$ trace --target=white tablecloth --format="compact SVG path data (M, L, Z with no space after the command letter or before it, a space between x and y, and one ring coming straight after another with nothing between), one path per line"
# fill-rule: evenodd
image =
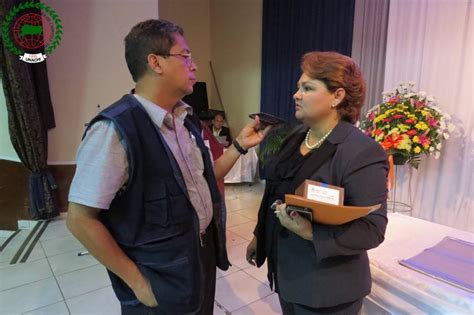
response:
M255 148L251 148L246 155L241 155L233 167L225 177L225 183L231 183L254 182L257 170L257 165L258 159Z
M373 289L369 298L390 312L398 314L474 314L474 294L430 277L400 265L397 261L409 258L419 253L426 248L434 246L446 236L450 236L468 241L474 242L474 234L397 213L390 213L385 242L377 248L369 251L373 283ZM474 272L469 276L474 276Z

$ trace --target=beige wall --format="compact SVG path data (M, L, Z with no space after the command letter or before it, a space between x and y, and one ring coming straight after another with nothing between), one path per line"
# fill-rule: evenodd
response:
M234 135L249 121L248 114L259 111L260 105L261 49L262 0L159 0L160 18L170 20L182 26L199 68L197 75L199 80L207 82L208 91L211 108L222 109L219 101L210 70L209 61L212 62L219 88L228 118L228 122Z
M207 83L209 105L212 109L214 105L214 100L212 96L214 86L209 65L211 58L211 37L210 0L159 0L159 6L160 18L171 21L183 27L185 35L192 52L193 58L198 67L197 76L198 81L203 81Z
M262 0L243 0L239 1L227 0L211 0L211 53L213 65L220 91L227 115L228 122L234 135L249 121L248 114L259 111L260 105L261 70L262 8Z
M142 20L158 17L158 0L60 0L45 0L45 4L50 5L58 14L62 21L63 27L63 38L58 48L48 57L48 74L57 127L49 132L49 163L59 163L75 161L75 155L84 130L84 126L97 112L97 103L104 108L131 90L134 85L126 65L124 57L123 39L133 25Z

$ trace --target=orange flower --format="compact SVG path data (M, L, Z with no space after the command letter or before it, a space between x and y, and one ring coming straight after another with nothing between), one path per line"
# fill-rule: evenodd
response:
M386 137L382 143L382 147L383 146L385 150L387 150L391 148L397 148L400 143L403 140L403 136L395 133L391 135Z

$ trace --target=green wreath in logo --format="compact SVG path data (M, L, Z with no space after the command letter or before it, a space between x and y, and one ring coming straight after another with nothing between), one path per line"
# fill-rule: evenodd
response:
M24 53L24 51L18 48L15 44L11 37L10 32L11 24L15 16L22 11L28 9L37 9L46 12L53 21L55 26L54 38L52 40L50 44L45 47L45 54L48 55L58 46L61 39L62 32L62 28L61 21L55 11L49 7L40 2L27 1L18 5L13 7L7 15L3 23L2 28L2 32L5 45L11 52L17 55L20 55Z

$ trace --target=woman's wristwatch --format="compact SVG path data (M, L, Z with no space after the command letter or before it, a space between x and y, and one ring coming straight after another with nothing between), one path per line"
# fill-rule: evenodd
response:
M248 150L243 149L236 139L234 139L232 143L233 145L237 150L240 154L244 155L248 153Z

